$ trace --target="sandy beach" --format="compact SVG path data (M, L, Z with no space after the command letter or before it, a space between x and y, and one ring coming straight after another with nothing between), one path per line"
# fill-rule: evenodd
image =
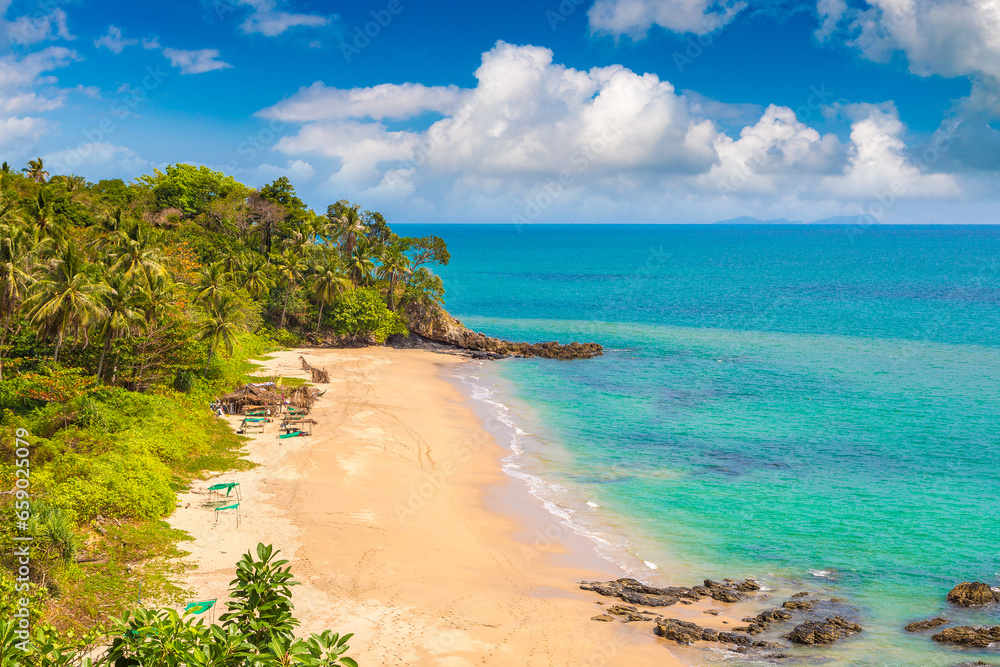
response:
M461 394L444 377L461 358L424 351L369 348L358 350L292 350L270 355L259 374L306 378L298 357L330 372L331 381L310 415L318 421L311 437L278 441L276 422L248 442L248 457L259 465L251 471L216 475L182 494L170 524L191 533L194 541L181 544L193 566L185 582L199 599L224 598L237 558L260 542L273 543L288 558L300 583L293 594L303 633L327 629L355 633L350 654L364 665L680 665L683 655L652 635L652 623L598 623L589 619L614 601L577 588L578 580L622 577L611 564L597 559L582 538L567 535L534 499L499 468L503 452ZM219 481L239 481L242 497L240 526L231 511L218 516L205 505L207 485ZM721 629L725 605L707 601L659 611ZM496 512L496 497L512 499L510 511ZM724 610L717 618L701 613L713 604Z

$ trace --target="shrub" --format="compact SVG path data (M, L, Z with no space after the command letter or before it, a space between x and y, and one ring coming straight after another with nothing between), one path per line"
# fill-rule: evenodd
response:
M184 393L189 393L193 385L193 375L191 371L187 369L179 369L176 374L173 383L173 387L176 391Z
M371 288L358 288L346 293L336 301L331 316L334 331L339 334L355 336L370 335L377 343L383 343L393 334L405 335L408 331L402 319L395 313L389 310L378 291Z

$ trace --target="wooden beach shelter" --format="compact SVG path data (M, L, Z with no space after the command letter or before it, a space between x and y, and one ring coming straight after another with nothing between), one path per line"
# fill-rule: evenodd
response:
M247 416L266 416L275 414L282 403L282 395L274 381L260 383L248 383L237 388L232 392L220 398L219 402L228 414L243 414Z

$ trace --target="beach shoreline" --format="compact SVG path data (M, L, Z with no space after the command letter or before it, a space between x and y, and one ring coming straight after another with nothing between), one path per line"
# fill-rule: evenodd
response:
M679 665L692 661L691 649L678 651L653 636L650 623L600 623L589 620L615 602L578 589L579 580L612 579L624 575L598 556L588 540L565 529L520 482L503 473L501 461L507 453L448 376L463 358L419 350L365 348L292 350L269 354L258 375L306 378L298 356L330 372L331 381L311 413L318 423L311 437L278 441L275 422L247 441L247 457L258 465L250 471L214 475L181 495L170 525L188 532L194 539L181 545L192 568L183 582L198 600L219 599L220 614L236 560L259 542L272 543L284 553L301 585L293 591L302 634L327 629L355 633L350 654L367 665L482 665L499 664L594 665ZM217 481L240 481L241 514L212 512L204 488ZM726 616L723 606L706 601L670 608L666 615L718 626ZM711 605L723 611L719 617L701 613ZM239 417L225 417L235 427Z

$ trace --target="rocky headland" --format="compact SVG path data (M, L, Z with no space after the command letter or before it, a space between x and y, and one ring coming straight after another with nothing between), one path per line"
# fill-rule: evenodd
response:
M549 342L532 344L521 342L513 342L491 337L469 329L440 306L415 303L409 305L401 311L410 332L409 336L396 338L389 343L396 347L423 347L436 350L441 345L468 352L470 356L480 359L498 359L508 357L537 357L566 360L575 359L589 359L603 354L603 347L596 343L584 343L572 342L568 344Z

